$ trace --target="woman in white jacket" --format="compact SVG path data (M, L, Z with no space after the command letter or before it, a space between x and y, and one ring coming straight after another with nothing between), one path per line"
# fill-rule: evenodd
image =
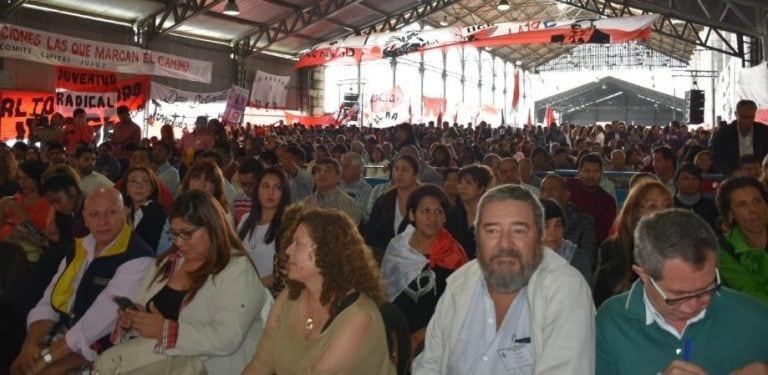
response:
M112 341L118 343L131 336L140 335L137 339L152 342L142 347L147 351L143 358L161 356L189 356L201 360L209 374L240 374L252 356L272 303L272 298L263 286L234 229L228 224L227 215L217 201L208 193L198 190L191 190L178 196L170 216L171 235L173 242L171 249L157 260L155 270L147 276L138 295L133 298L136 307L119 311L118 326L113 333Z

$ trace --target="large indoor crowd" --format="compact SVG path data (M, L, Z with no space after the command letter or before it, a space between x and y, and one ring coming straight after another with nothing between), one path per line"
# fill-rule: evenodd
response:
M162 125L159 137L145 138L126 107L118 108L119 122L95 134L81 108L70 119L54 113L44 127L31 127L27 138L0 149L0 374L66 374L74 370L102 374L668 374L768 374L768 126L755 121L756 103L740 100L733 123L692 129L676 121L663 126L631 125L618 121L603 125L553 124L521 127L441 123L405 123L389 128L289 124L230 126L202 116L177 139L173 124Z

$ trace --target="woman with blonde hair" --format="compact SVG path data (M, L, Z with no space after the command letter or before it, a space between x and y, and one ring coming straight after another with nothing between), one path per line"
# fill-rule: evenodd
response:
M331 373L336 374L395 374L395 368L389 357L385 329L378 306L386 301L382 280L371 252L366 246L355 225L347 215L336 209L311 209L298 216L291 243L287 249L288 262L287 267L288 279L287 288L280 293L268 319L267 327L260 340L255 355L243 374L247 375Z
M616 231L599 246L596 273L594 277L593 296L597 307L610 297L628 290L637 277L632 268L634 261L634 230L641 219L659 211L673 207L673 195L666 186L660 182L650 180L639 183L631 189L615 222Z

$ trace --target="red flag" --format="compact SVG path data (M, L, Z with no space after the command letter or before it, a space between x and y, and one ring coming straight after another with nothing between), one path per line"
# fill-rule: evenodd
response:
M513 111L517 111L520 95L520 83L519 70L518 68L515 72L514 79L514 85L512 101L512 109Z
M555 122L555 118L554 111L551 107L548 106L546 110L545 119L545 126L549 127L551 124Z
M526 126L530 128L531 126L532 128L532 121L531 114L531 110L529 109L527 121Z

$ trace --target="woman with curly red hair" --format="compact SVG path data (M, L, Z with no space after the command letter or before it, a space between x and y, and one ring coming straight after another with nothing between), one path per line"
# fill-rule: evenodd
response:
M348 216L338 210L311 209L302 213L297 219L291 242L286 251L288 258L287 268L288 280L287 288L281 292L271 312L252 361L243 373L248 375L282 373L395 374L395 368L389 357L385 329L378 306L386 300L383 283L374 258Z

